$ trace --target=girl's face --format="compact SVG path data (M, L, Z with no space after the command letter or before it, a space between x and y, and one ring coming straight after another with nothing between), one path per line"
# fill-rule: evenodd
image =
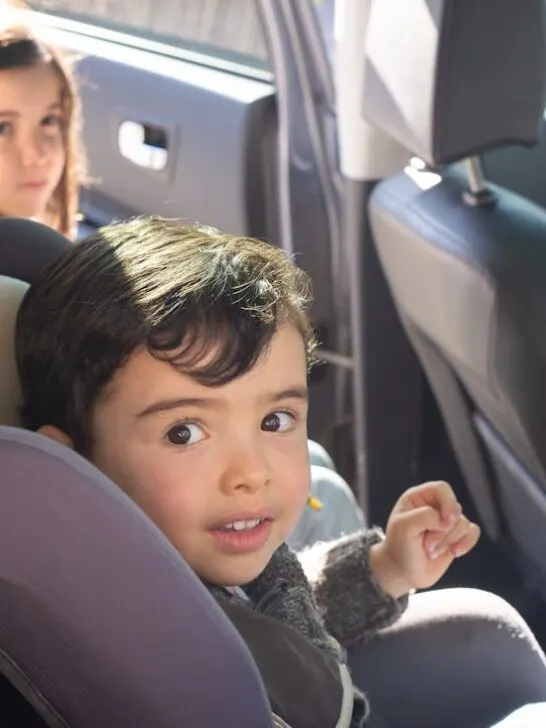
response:
M62 86L61 81L52 67L44 62L33 66L0 71L0 216L32 218L45 223L49 223L48 206L62 176L66 159L63 127L64 123L61 101Z

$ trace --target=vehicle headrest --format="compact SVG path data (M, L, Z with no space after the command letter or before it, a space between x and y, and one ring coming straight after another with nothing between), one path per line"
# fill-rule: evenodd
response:
M494 0L400 0L394 3L377 1L372 3L367 27L363 113L367 119L431 165L449 163L476 155L493 148L516 144L531 145L537 141L541 129L546 89L546 10L544 0Z
M69 728L150 728L190 728L223 724L240 728L272 728L268 701L255 665L242 639L183 559L140 509L97 469L71 450L38 434L0 426L0 673L10 681L18 698L22 694L49 726Z
M21 301L28 286L40 275L43 270L73 245L68 239L48 226L33 221L17 218L0 218L0 425L19 425L18 405L20 392L16 370L14 350L14 336L16 316Z
M0 275L0 425L16 425L20 423L19 414L20 390L15 357L15 327L18 308L29 285L18 280Z
M59 233L47 226L33 221L16 218L0 218L0 275L8 276L31 284L45 268L59 257L62 253L73 245L69 240Z

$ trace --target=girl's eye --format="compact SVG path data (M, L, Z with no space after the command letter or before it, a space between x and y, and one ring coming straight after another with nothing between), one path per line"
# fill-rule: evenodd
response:
M58 127L62 125L62 118L57 115L52 114L43 118L42 123L43 126L47 126L49 127L54 126Z
M281 432L289 430L294 424L295 417L292 413L285 411L278 411L269 414L262 420L261 429L270 432Z
M181 423L170 428L167 433L167 439L171 444L181 446L193 445L205 438L204 430L197 423Z
M6 136L10 133L11 129L12 126L10 122L0 122L0 136Z

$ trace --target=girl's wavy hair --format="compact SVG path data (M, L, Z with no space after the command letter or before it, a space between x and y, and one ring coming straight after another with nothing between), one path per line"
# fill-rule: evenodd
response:
M63 119L63 130L65 150L65 166L59 183L52 196L49 206L50 224L63 234L72 237L76 228L78 217L80 185L87 181L85 157L81 142L81 103L71 60L52 45L42 40L29 24L22 23L19 14L15 24L0 23L0 71L28 67L43 63L50 65L61 81L61 99Z

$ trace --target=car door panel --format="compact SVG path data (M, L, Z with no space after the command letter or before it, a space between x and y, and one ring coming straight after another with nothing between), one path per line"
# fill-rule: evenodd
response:
M64 30L57 30L54 36L62 46L83 56L77 67L81 85L84 117L84 137L92 180L96 189L84 197L85 213L102 224L110 213L153 213L205 222L237 234L267 235L264 168L269 153L273 164L275 113L274 88L270 82L235 75L222 70L196 65L178 58L169 57ZM164 169L146 166L157 152L164 154ZM120 130L126 121L133 125L135 134L120 139ZM147 133L161 138L159 146L145 138ZM139 128L143 138L137 138Z

